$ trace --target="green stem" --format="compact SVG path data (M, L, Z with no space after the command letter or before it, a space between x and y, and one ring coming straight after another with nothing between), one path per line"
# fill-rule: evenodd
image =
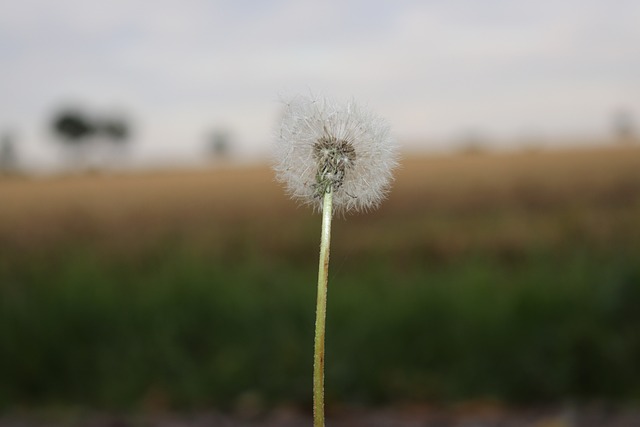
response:
M327 285L328 277L329 255L332 213L332 191L328 190L324 195L323 201L321 241L318 280L316 315L314 359L313 386L313 401L314 427L324 427L324 374L325 352L325 328L327 297Z

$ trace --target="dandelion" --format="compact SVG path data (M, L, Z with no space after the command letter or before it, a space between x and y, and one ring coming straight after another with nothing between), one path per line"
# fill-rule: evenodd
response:
M279 181L285 184L288 192L293 198L318 210L322 209L324 195L331 190L333 201L333 209L338 212L364 211L377 207L387 194L392 178L392 172L397 163L395 145L386 121L352 101L341 104L323 98L297 97L286 104L276 144L276 163L274 167Z
M341 104L324 98L297 97L286 104L277 139L274 168L277 179L285 185L291 197L322 212L322 221L314 351L313 396L314 427L324 427L324 347L331 220L334 212L366 211L378 206L387 194L397 162L395 145L388 124L381 118L351 101Z

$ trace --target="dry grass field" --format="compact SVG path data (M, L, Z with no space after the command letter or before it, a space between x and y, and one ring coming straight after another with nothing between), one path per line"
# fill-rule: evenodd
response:
M364 250L372 244L371 239L384 238L385 243L401 250L423 245L454 252L473 245L527 244L538 241L550 244L577 234L604 244L620 239L637 242L640 187L640 149L635 147L606 147L548 152L418 157L404 158L388 201L376 212L346 219L338 225L341 244ZM114 243L123 238L132 245L172 231L198 236L226 232L235 225L247 226L256 234L257 244L273 243L290 234L297 224L316 221L307 209L297 207L287 199L267 167L243 167L196 171L55 177L51 178L16 178L0 180L0 241L9 246L49 245L77 235L89 234L98 241ZM374 235L369 232L371 223L390 225Z

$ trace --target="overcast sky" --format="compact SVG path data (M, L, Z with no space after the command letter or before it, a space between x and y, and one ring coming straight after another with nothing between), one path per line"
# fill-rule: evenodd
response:
M530 135L602 135L610 131L612 112L624 109L640 117L640 2L636 0L485 0L397 1L211 0L0 0L0 129L13 129L30 161L45 163L52 158L54 145L46 130L53 110L61 106L80 105L97 114L124 110L134 121L137 159L189 159L202 152L207 132L217 127L230 128L241 153L267 153L282 96L308 90L342 98L355 97L388 118L401 141L421 141L427 149L464 132L476 130L502 139Z

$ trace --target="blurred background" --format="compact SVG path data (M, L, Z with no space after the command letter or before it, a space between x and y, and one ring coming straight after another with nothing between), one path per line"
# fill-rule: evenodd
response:
M428 425L640 426L640 54L640 4L635 1L352 1L348 2L171 0L57 1L0 1L0 425L128 425L143 421L151 425L309 425L310 416L312 346L320 217L288 200L267 165L283 99L302 92L357 99L389 120L402 150L402 163L389 199L375 212L338 219L334 225L329 297L326 394L333 425Z

